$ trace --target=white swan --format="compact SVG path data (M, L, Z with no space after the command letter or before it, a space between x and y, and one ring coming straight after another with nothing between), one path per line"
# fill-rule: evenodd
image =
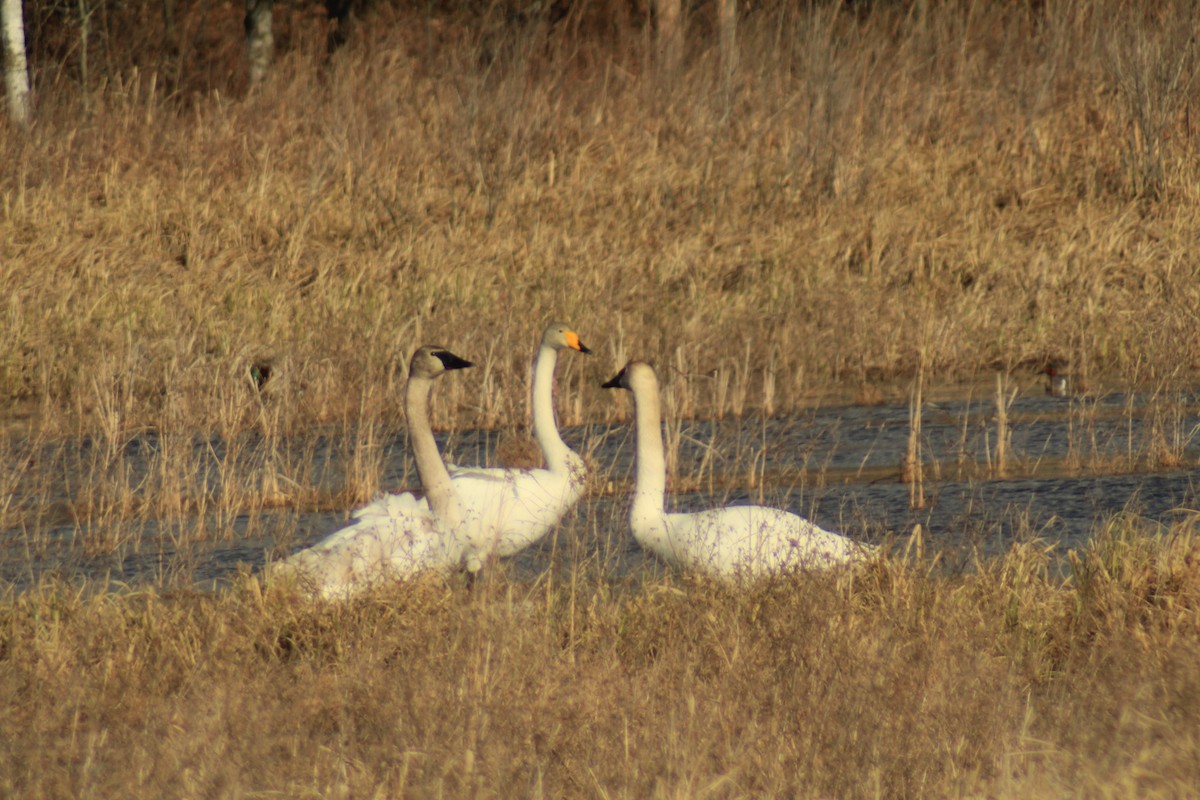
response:
M636 486L630 514L631 531L640 545L677 567L702 572L714 577L753 579L788 568L824 568L862 560L874 549L825 530L788 511L762 506L731 506L693 513L668 513L664 512L665 472L658 380L652 367L644 362L632 361L601 387L627 389L633 393L636 417Z
M544 536L580 498L586 486L586 469L583 459L569 448L561 438L555 421L553 401L553 384L558 352L567 349L590 353L575 331L563 323L551 323L544 331L535 361L532 390L532 412L534 435L542 451L547 466L541 469L450 467L452 482L470 521L463 556L467 571L476 572L491 555L510 556L531 545Z
M294 574L325 598L343 598L390 578L404 578L426 571L451 572L462 560L461 528L466 515L436 446L429 420L428 407L434 379L448 371L474 365L441 347L423 346L415 352L410 363L405 402L410 442L425 495L421 500L411 494L385 495L354 512L352 522L306 550L296 553L279 565L280 572Z

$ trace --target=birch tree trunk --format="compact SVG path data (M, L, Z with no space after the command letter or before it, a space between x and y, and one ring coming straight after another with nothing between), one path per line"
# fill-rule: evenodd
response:
M0 0L0 28L3 32L4 45L3 54L3 61L5 73L5 86L8 103L8 113L11 120L23 128L27 128L30 122L29 105L29 82L26 55L22 5L21 0Z
M260 84L269 71L273 57L272 0L246 0L246 15L244 20L250 83L252 87Z

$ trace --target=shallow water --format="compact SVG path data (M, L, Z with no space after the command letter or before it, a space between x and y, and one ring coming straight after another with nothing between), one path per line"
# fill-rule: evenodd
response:
M987 467L996 447L992 404L959 399L925 407L921 437L926 507L910 510L910 486L899 481L899 466L909 440L908 406L829 406L791 417L688 421L664 427L675 454L670 509L695 510L719 503L764 502L793 510L825 527L868 542L904 541L916 523L923 526L927 551L940 553L947 564L1003 551L1030 532L1063 552L1084 542L1105 518L1126 511L1163 524L1197 505L1196 473L1190 468L1159 468L1154 442L1171 442L1174 463L1192 465L1200 455L1200 418L1192 398L1176 398L1169 406L1122 395L1070 400L1033 395L1017 397L1008 413L1011 436L1009 477L995 478ZM277 443L272 453L257 436L233 444L206 437L166 440L148 434L130 439L118 453L93 440L45 447L28 458L47 463L19 474L7 493L8 508L22 510L20 525L0 533L0 578L20 588L49 572L115 584L224 584L241 569L258 569L267 560L318 540L345 522L345 509L281 507L242 512L223 510L221 499L227 476L255 471L272 459L294 481L333 496L344 484L352 447L334 436L319 434ZM588 457L598 477L597 490L580 504L554 535L504 566L516 578L534 580L549 567L567 568L575 561L617 576L662 569L629 538L624 519L633 466L633 434L628 424L568 428L563 438ZM121 530L103 532L113 543L98 548L79 489L99 472L151 497L164 480L155 470L163 452L171 449L189 465L183 495L202 499L173 514L131 513ZM454 462L492 465L498 437L492 431L470 431L439 439ZM417 484L404 439L400 436L381 441L382 487L395 491Z

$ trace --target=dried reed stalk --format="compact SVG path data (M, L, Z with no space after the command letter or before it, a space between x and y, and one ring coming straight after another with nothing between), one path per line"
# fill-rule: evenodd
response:
M915 509L925 508L925 498L923 488L923 470L921 446L921 429L925 364L925 352L923 348L920 355L918 372L910 393L909 414L910 427L907 447L901 469L901 481L909 485L909 507Z
M1008 445L1009 438L1006 397L1006 385L1007 377L1005 373L997 372L996 377L996 416L997 440L993 470L993 476L1002 477L1007 473Z

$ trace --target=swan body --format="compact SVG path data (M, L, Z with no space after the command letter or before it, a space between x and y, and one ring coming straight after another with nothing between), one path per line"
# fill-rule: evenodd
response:
M652 366L635 360L602 387L629 389L634 395L637 443L635 492L630 514L630 527L637 542L674 566L723 579L755 579L790 568L822 569L863 560L874 549L823 529L797 515L777 508L750 505L724 507L693 513L668 513L664 511L665 473L658 381Z
M562 323L552 323L544 331L535 361L532 391L532 411L534 434L547 466L537 469L450 467L450 473L453 486L468 520L462 560L468 572L476 572L491 555L510 556L535 543L557 524L585 491L587 474L583 459L563 442L554 418L553 383L558 353L567 349L591 353L574 330Z
M460 554L453 537L444 535L438 519L424 500L407 493L399 495L384 495L355 512L350 523L318 543L289 557L281 566L326 599L347 599L357 593L391 579L402 579L430 571L447 573L456 565Z
M433 380L448 371L473 365L441 347L427 346L418 349L411 360L405 400L410 442L426 497L419 499L409 493L382 496L354 512L350 523L316 544L287 558L280 566L281 572L294 574L326 599L345 599L362 590L390 579L402 579L426 572L450 573L462 561L463 531L468 518L437 449L429 421L428 406Z

